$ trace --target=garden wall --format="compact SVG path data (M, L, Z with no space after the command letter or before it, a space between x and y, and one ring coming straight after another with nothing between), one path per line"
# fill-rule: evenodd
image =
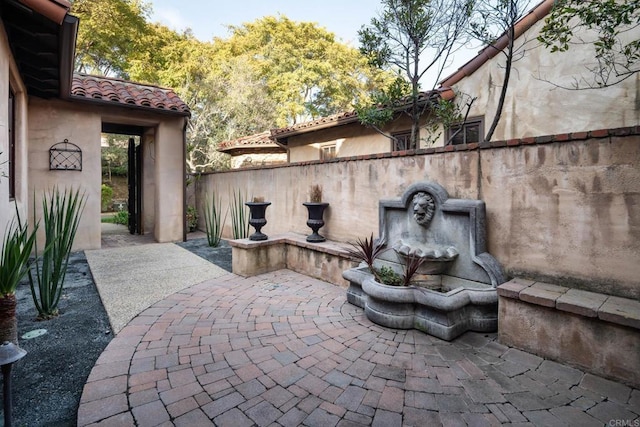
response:
M306 226L307 212L302 203L308 200L309 185L323 185L323 201L330 203L321 233L331 240L345 242L378 233L378 200L400 197L410 183L424 180L435 181L444 187L452 198L477 198L486 201L487 217L488 251L501 262L509 276L526 277L629 298L640 299L640 131L640 127L625 128L426 149L301 163L202 175L196 179L196 196L202 227L202 202L213 193L222 198L223 209L227 208L232 190L242 190L248 197L260 196L273 203L267 210L268 223L262 230L267 234L290 232L308 234L311 230ZM224 234L227 239L231 237L231 218L228 214Z

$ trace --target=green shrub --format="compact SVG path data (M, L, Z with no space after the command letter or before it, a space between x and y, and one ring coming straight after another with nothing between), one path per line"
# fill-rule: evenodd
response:
M104 212L109 211L113 201L113 189L109 186L105 184L102 184L101 189L101 211Z
M124 225L128 225L129 221L129 212L125 210L121 210L116 213L113 218L113 223L118 224Z
M378 271L378 276L381 282L386 285L399 286L403 284L403 277L398 274L391 268L386 266L382 266Z
M196 230L198 226L198 213L195 207L193 206L188 206L187 209L187 214L186 216L188 229L190 233L191 232Z

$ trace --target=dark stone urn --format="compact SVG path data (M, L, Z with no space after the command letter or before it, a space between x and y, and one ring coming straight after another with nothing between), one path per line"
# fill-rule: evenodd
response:
M305 239L309 242L322 242L327 239L319 234L318 235L318 230L325 225L323 218L324 211L329 205L329 203L319 202L306 202L302 204L307 207L308 211L308 217L307 224L312 230L314 232Z
M267 240L268 236L260 231L264 226L268 223L265 217L266 209L272 202L246 202L245 204L249 207L250 211L250 215L249 224L254 227L256 231L248 237L249 239L255 241Z

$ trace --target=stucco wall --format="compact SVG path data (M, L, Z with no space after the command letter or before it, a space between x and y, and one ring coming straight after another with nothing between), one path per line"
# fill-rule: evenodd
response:
M183 140L182 133L184 118L142 112L56 100L43 100L31 97L29 105L29 193L36 193L36 218L41 217L41 193L56 186L79 188L87 194L87 202L74 245L75 250L100 248L101 242L100 206L101 196L101 156L100 137L103 122L125 125L141 126L147 129L142 139L143 165L143 221L145 233L152 233L157 242L180 241L183 237ZM49 147L65 139L81 147L83 160L82 171L49 171Z
M391 140L374 129L363 126L357 121L346 125L331 127L290 137L287 144L290 156L290 162L312 161L320 159L320 148L324 145L336 144L336 157L346 157L370 154L391 152ZM411 122L406 116L402 116L387 125L384 130L389 133L403 132L411 130ZM421 148L427 147L427 141L421 140ZM421 138L425 137L425 131L421 129Z
M499 140L610 128L634 126L640 124L640 73L612 87L586 90L570 90L577 81L583 88L587 82L593 82L593 75L585 68L595 63L592 45L572 44L568 52L551 53L535 40L544 23L542 19L516 40L516 46L523 55L517 54L518 60L514 62L503 111L500 121L492 140ZM504 76L504 55L497 55L472 74L453 86L455 91L477 97L470 111L470 116L485 116L485 134L495 114ZM639 35L636 28L635 39Z
M0 154L0 194L0 236L4 236L4 231L15 215L16 203L22 219L26 221L26 204L28 199L27 190L27 160L26 149L27 127L27 102L24 85L21 79L11 53L2 22L0 22L0 75L5 76L0 82L0 110ZM8 111L8 103L10 86L13 90L15 102L15 125L14 129L15 147L15 197L12 201L9 196L9 181L7 177L9 172L9 166L7 162L9 158Z
M245 167L256 167L274 164L282 164L287 162L287 153L250 153L248 154L242 154L231 157L231 168L234 169Z
M86 109L74 108L60 101L47 101L31 97L29 105L29 192L35 195L35 204L30 200L30 217L33 222L33 208L35 208L35 219L42 218L42 196L56 186L61 190L67 188L78 189L86 195L86 203L74 244L74 250L100 248L101 154L100 139L101 119L99 114ZM49 149L55 144L66 139L79 147L82 151L82 171L49 170ZM39 244L41 249L44 242L44 230L42 226L39 231Z
M636 128L634 136L584 139L586 135L577 135L578 140L544 143L551 138L540 138L538 143L507 147L505 142L496 142L490 150L464 146L465 151L427 150L414 155L336 161L209 174L197 181L197 200L201 201L213 191L223 199L222 206L228 206L230 189L240 189L250 196L262 196L273 204L267 208L267 225L262 229L267 235L285 232L311 233L306 225L307 213L302 203L308 199L309 185L318 183L323 186L323 199L331 204L325 214L326 225L320 232L331 240L345 242L378 233L378 200L400 197L410 183L423 180L435 181L444 187L452 198L480 198L486 202L488 223L488 249L502 264L509 274L560 282L564 284L627 297L640 298L640 167L640 133ZM231 220L227 217L225 236L231 237ZM567 140L569 135L558 137Z

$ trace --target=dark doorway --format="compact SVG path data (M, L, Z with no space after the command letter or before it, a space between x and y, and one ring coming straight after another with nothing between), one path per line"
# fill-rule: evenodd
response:
M130 234L142 234L142 167L141 144L136 145L134 138L130 138L128 144L128 185L129 195L128 199L129 215L129 223L128 225Z
M113 220L115 224L103 225L102 245L110 248L112 244L129 242L131 239L125 239L123 234L142 236L145 232L144 228L143 213L143 159L142 136L145 128L137 126L103 123L102 130L109 152L110 158L117 159L110 162L108 172L105 172L105 152L103 148L103 192L105 186L110 186L114 199L113 207L107 211L115 213L111 220L103 207L102 222L109 222ZM115 156L111 151L119 153ZM120 171L118 177L116 171ZM117 240L112 242L108 239Z

